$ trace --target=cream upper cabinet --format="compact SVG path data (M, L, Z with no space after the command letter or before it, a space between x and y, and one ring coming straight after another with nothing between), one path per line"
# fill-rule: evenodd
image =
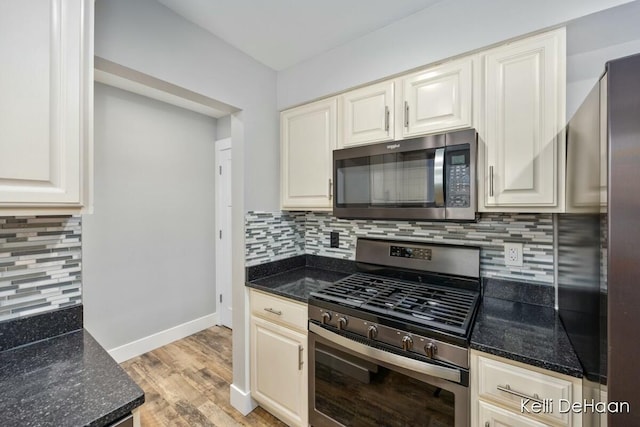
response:
M423 134L439 132L472 126L472 87L473 57L466 57L461 59L449 62L413 73L399 79L402 89L402 96L398 98L397 108L403 120L396 121L396 134L406 138Z
M252 290L250 294L251 301L250 340L251 395L260 405L290 426L308 426L308 395L307 338L306 334L307 320L307 309L306 305Z
M562 210L564 195L564 156L563 129L565 122L566 51L565 44L565 30L563 28L518 41L484 52L480 55L482 67L479 77L479 116L477 126L479 134L478 163L479 175L479 211L521 211L536 212Z
M93 78L93 0L5 0L0 3L0 27L3 35L0 39L0 55L3 59L0 83L0 208L0 215L60 213L77 213L91 205Z
M394 139L394 81L387 81L351 91L339 96L339 148L376 142L380 142Z
M281 112L281 206L282 210L293 209L332 209L332 151L336 148L337 134L337 97L319 101Z

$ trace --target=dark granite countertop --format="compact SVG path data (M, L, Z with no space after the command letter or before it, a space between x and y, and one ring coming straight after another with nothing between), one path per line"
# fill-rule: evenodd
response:
M470 340L470 348L579 378L583 376L583 370L559 317L553 307L554 298L553 287L531 283L492 279L485 279L483 283L484 295L478 311ZM355 262L308 255L300 256L247 268L247 286L307 303L309 293L342 279L355 271Z
M566 333L561 321L556 312L552 307L543 306L488 297L485 295L481 303L471 338L470 347L477 350L575 377L583 377L583 370Z
M123 417L144 402L144 393L86 330L81 329L72 332L0 352L0 412L3 425L27 427L56 426L105 426Z
M304 266L288 270L281 273L257 279L247 282L247 286L306 303L311 293L329 285L349 275L349 273L339 272Z

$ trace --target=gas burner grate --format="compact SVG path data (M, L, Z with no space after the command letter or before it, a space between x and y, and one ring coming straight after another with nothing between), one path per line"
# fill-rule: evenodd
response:
M355 273L311 295L327 300L355 307L360 309L413 323L422 326L428 326L460 335L466 334L478 300L478 293L469 291L427 284L400 280L360 273Z

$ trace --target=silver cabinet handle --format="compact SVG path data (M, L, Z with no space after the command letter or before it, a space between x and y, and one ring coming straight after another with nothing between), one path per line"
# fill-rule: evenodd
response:
M494 187L493 166L490 166L489 169L489 196L492 197L494 196Z
M333 186L332 179L329 179L328 182L328 194L329 200L332 200L333 194Z
M408 128L409 126L409 105L407 101L405 101L404 104L404 124L405 128Z
M298 358L299 370L303 370L302 369L304 363L303 358L303 353L304 349L302 345L299 345L298 348Z
M389 107L387 106L385 106L385 131L388 132L389 132L390 122L390 114Z
M265 311L272 313L276 315L281 315L283 311L275 310L272 308L264 308Z
M542 403L543 403L543 399L542 401L537 393L532 396L528 395L524 393L519 392L515 390L512 390L508 383L504 386L497 385L497 389L500 391L519 397L525 399L529 399L535 402Z

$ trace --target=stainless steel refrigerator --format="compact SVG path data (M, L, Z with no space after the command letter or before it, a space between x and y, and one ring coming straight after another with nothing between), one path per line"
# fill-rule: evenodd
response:
M601 417L597 411L587 411L584 425L640 426L640 54L607 62L602 77L567 126L567 213L557 215L558 304L560 316L585 371L583 399L630 405L607 408L613 411Z

